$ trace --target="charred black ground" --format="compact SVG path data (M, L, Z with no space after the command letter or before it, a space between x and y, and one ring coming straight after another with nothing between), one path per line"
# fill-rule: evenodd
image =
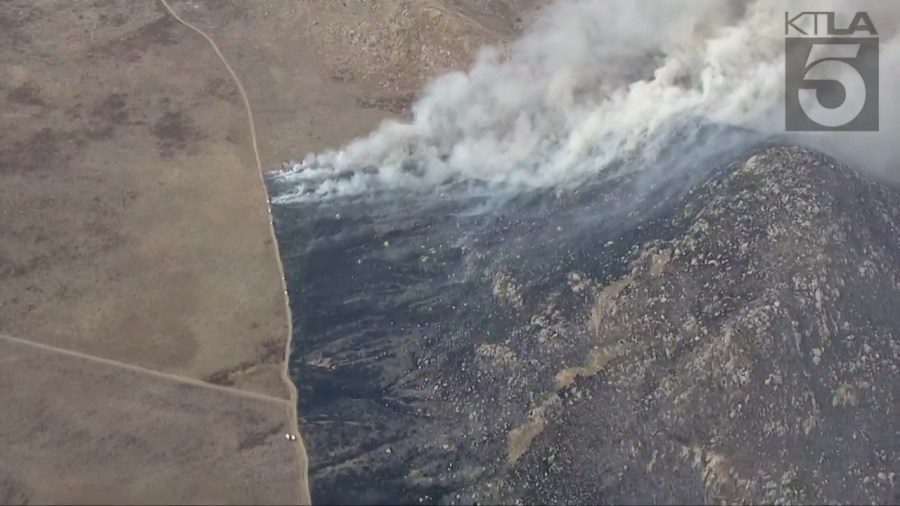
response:
M895 190L864 180L830 158L798 148L765 146L731 159L712 159L700 178L675 178L667 185L635 192L635 177L582 185L578 190L499 194L475 189L424 196L397 192L363 200L275 205L274 212L288 279L295 329L292 371L299 390L301 420L309 452L312 498L316 503L675 502L741 501L840 502L896 502L898 431L896 408L900 318L900 197ZM272 194L288 191L271 181Z

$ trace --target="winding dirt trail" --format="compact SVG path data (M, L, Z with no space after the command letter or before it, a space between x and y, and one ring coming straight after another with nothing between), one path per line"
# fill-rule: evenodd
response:
M246 112L249 127L251 144L254 154L259 180L259 189L266 200L269 217L269 231L284 293L285 315L288 332L285 341L282 372L282 378L289 393L290 398L287 409L287 414L292 432L298 435L297 444L301 500L305 504L311 504L308 482L308 459L299 426L297 410L297 390L289 375L289 363L293 331L291 313L284 271L270 207L268 203L268 194L265 183L264 171L261 160L254 117L249 99L241 81L212 37L197 27L183 19L165 0L159 0L166 10L181 24L203 37L209 44L229 73L240 94Z

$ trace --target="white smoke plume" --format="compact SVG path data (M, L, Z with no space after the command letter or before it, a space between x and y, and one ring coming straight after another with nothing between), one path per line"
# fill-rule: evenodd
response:
M795 140L824 150L860 168L882 175L895 176L900 166L900 108L897 103L900 81L900 1L768 0L560 0L503 54L494 48L485 49L468 72L453 72L434 79L421 94L409 122L387 121L369 135L338 150L311 155L277 177L296 190L279 200L314 199L363 194L380 188L428 189L448 179L467 179L525 187L549 187L576 183L603 173L610 163L639 151L658 149L652 142L681 118L692 117L770 135L784 134L784 63L785 11L837 11L838 26L845 26L856 11L867 11L881 36L881 131L876 133L835 133L795 136Z

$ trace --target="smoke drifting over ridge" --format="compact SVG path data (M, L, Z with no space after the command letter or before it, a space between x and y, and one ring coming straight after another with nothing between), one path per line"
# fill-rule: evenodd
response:
M528 188L575 184L597 174L611 175L616 161L636 156L652 165L676 132L689 138L702 122L732 127L766 136L784 134L784 11L837 11L838 26L845 26L856 11L867 11L880 34L880 132L791 135L792 140L819 148L862 169L883 176L898 178L900 107L896 101L900 83L900 1L675 0L560 0L505 54L494 48L485 49L469 71L450 73L432 80L413 107L413 119L407 123L388 121L366 137L353 141L342 149L311 155L277 177L295 189L278 201L326 199L391 188L430 189L447 180L474 180ZM654 179L667 172L657 167Z

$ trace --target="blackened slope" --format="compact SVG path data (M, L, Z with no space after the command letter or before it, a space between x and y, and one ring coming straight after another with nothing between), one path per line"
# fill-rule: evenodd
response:
M522 422L535 400L546 396L561 365L579 361L594 345L586 324L591 294L570 291L570 277L605 279L621 275L636 248L650 238L669 238L675 232L655 226L672 208L672 186L635 198L631 181L625 178L561 194L549 191L513 194L501 201L494 190L480 198L467 191L453 197L392 194L389 199L275 206L276 226L283 249L295 322L294 374L300 391L300 408L310 459L313 502L409 502L471 499L506 474L507 435L511 427Z
M777 148L724 171L686 196L668 190L636 203L627 183L593 185L569 194L524 194L477 215L478 201L440 200L417 209L405 202L278 206L275 211L295 318L294 374L300 390L300 411L309 449L312 493L314 502L376 502L621 501L694 502L716 500L888 501L897 452L894 401L897 370L898 242L900 203L895 192L863 180L827 158L795 148ZM636 213L615 215L625 201Z
M692 224L685 235L647 247L630 272L596 298L592 318L597 347L613 357L601 374L575 382L576 395L548 410L543 430L516 466L505 493L532 501L603 502L823 502L878 503L897 502L898 422L896 403L900 341L900 195L895 191L861 179L852 171L823 156L792 147L768 150L692 192L680 209L677 217Z

